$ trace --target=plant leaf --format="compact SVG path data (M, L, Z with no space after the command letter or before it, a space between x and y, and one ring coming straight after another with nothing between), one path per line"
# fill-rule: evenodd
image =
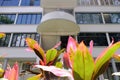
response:
M71 36L68 38L67 49L68 54L71 50L71 49L75 51L76 51L77 47L77 42L75 40L75 38L74 40Z
M57 55L57 50L55 49L51 49L47 51L46 56L46 60L47 64L55 59Z
M92 79L92 80L96 80L98 76L105 72L106 69L108 68L110 60L109 60L104 64L103 64L99 71L98 70L97 75L96 73L94 77L94 73Z
M48 71L53 73L55 75L61 77L68 77L72 80L74 80L72 76L71 72L70 72L67 70L58 68L54 66L45 66L39 65L35 65L35 67L43 69L44 71Z
M27 80L40 80L40 79L42 76L42 74L38 74L38 75L28 78Z
M83 56L81 52L77 50L75 55L74 56L74 60L72 65L73 69L72 68L73 72L74 80L84 80L84 72L85 68L84 64L83 60L84 62L83 57Z
M90 46L89 50L92 55L93 47L93 40L91 40L89 44Z
M41 47L37 42L37 41L34 40L30 38L26 38L26 42L29 48L30 47L33 51L34 49L34 51L38 57L44 61L45 63L45 55L44 51Z
M113 57L115 59L119 61L120 61L120 54L114 54Z
M106 49L105 50L102 54L99 55L95 61L95 66L96 64L94 72L94 76L96 76L99 71L104 64L111 59L114 54L120 47L120 42L118 42L110 46Z
M4 33L0 33L0 38L6 37L5 36L5 34Z
M62 62L56 62L55 66L58 68L63 68Z
M94 69L94 61L88 49L82 41L78 46L78 49L76 53L75 54L73 64L73 71L76 73L74 74L79 74L80 78L84 80L91 80ZM79 80L80 79L76 79L78 78L74 75L75 80Z
M18 80L18 71L19 73L18 69L19 71L18 63L16 62L11 70L11 68L9 68L9 69L5 71L4 78L5 78L9 80Z
M57 48L61 45L61 41L57 43L53 48Z
M1 67L0 70L0 78L3 77L4 71Z
M72 68L72 65L70 61L70 55L68 53L64 53L63 56L63 61L65 68Z

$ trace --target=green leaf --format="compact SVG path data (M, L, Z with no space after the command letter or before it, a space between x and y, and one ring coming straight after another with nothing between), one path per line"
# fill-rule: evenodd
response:
M56 62L55 66L59 68L62 68L63 67L62 62Z
M118 54L114 54L113 57L115 60L120 61L120 55Z
M35 54L41 59L43 59L41 60L45 62L44 58L45 60L45 53L43 49L41 47L37 42L38 41L34 41L36 40L30 38L26 38L26 42L29 48L30 47L33 51L34 49Z
M93 76L92 80L96 80L98 77L100 75L105 72L105 69L106 71L109 65L110 60L108 60L105 64L104 63L98 72L95 76Z
M0 77L2 77L4 73L4 71L1 67L0 69Z
M57 56L58 58L60 55L60 54L64 53L65 49L64 48L60 50L56 50L58 51Z
M48 63L52 61L56 58L57 54L57 50L55 49L51 49L47 51L46 56L46 62Z
M5 36L5 34L4 33L0 33L0 38L6 37Z
M74 80L84 80L84 70L85 68L84 64L83 60L84 62L82 54L79 50L78 52L77 50L76 55L74 55L73 69L73 72Z
M94 61L92 57L89 52L86 52L86 54L84 54L84 59L85 71L85 79L83 80L91 80L93 72L94 72L94 66L95 68L94 64L95 66Z
M80 43L77 51L74 56L73 67L73 72L74 70L75 74L79 74L80 78L80 79L78 79L78 76L74 75L75 80L79 80L81 79L86 80L91 80L92 79L92 75L94 70L94 61L88 49L84 44L83 42L81 43Z
M114 54L120 47L120 42L118 42L114 44L106 49L105 50L101 55L100 53L100 57L99 55L95 62L96 67L95 68L94 75L95 77L103 65L111 59Z
M41 74L34 76L27 79L28 80L40 80L40 79L42 76L42 74Z
M83 79L81 80L91 80L94 69L94 62L92 58L89 53L85 55L81 52L79 51L77 51L75 57L74 58L73 67L73 71L76 73L72 73L76 75L74 75L75 80L79 80ZM79 74L79 79L78 78L78 76L76 74Z

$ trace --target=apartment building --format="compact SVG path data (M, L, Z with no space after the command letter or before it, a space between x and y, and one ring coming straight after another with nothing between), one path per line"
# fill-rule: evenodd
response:
M25 40L26 36L36 40L40 44L44 47L45 47L46 43L50 45L50 47L47 46L47 49L53 46L53 44L49 44L50 42L44 40L49 39L50 39L51 43L55 43L49 38L54 36L52 36L46 32L46 36L44 36L44 33L40 33L43 22L48 20L49 18L50 22L53 18L62 19L62 20L66 19L71 21L71 23L74 22L75 24L76 29L72 28L74 30L75 34L73 33L69 34L69 29L71 28L67 27L62 27L56 28L58 30L65 30L64 33L56 34L57 33L53 33L57 35L57 40L62 42L61 48L65 47L67 43L68 35L75 37L78 42L83 41L83 39L85 43L89 48L89 44L90 40L93 40L94 42L93 57L97 57L102 50L109 45L112 40L113 37L115 42L116 42L120 40L120 0L58 0L7 0L0 0L0 32L2 32L6 33L6 37L1 39L0 40L0 55L5 54L7 54L5 58L1 60L2 64L5 69L7 63L10 63L11 65L16 61L18 61L20 66L20 70L25 70L23 69L29 68L29 65L26 65L25 62L36 62L38 59L34 52L28 52L25 50L27 47ZM120 63L113 60L111 60L111 64L110 64L108 69L102 77L103 78L111 80L119 80L119 77L115 76L111 76L112 72L120 71L119 65L120 67ZM26 80L25 76L21 76L23 77L20 77L20 80ZM45 30L49 30L49 26L45 28ZM55 30L55 29L54 27L50 27L53 29L50 31ZM44 16L47 15L47 17ZM48 24L50 24L49 21Z

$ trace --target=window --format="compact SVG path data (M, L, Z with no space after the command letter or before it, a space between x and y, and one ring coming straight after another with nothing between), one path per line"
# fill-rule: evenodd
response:
M10 33L6 33L6 36L4 38L0 38L0 47L8 47L10 39L11 34Z
M92 39L94 42L94 46L108 46L108 45L105 33L79 33L77 37L78 37L78 42L84 41L84 42L88 47L90 42Z
M61 11L71 14L72 16L73 14L73 9L65 9L61 8L56 10Z
M14 33L13 36L12 40L11 47L23 47L27 46L25 40L27 37L31 38L37 41L38 43L40 39L40 35L36 33Z
M20 0L0 0L0 6L18 6L20 1ZM22 6L40 6L40 0L21 0L21 7Z
M19 2L19 0L0 0L0 6L18 6Z
M119 6L120 4L120 0L78 0L78 5L112 5Z
M94 5L96 0L78 0L78 4L81 5Z
M103 16L104 14L105 23L115 23L120 24L120 13L104 13Z
M0 24L14 24L15 16L17 15L13 14L0 14Z
M113 38L114 40L114 42L120 41L120 33L109 33L110 40L112 41Z
M39 24L41 20L42 14L40 13L38 14L19 14L17 20L16 24Z
M96 24L103 23L101 14L99 13L75 13L76 20L78 24Z
M22 6L39 6L40 4L40 0L22 0L21 5Z
M101 5L112 5L119 6L120 4L120 0L97 0L99 1Z

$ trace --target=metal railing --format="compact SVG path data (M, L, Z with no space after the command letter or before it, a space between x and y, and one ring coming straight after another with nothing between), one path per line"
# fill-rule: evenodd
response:
M88 5L92 6L96 5L101 6L120 6L120 1L118 0L77 0L78 7L79 6L88 6Z

